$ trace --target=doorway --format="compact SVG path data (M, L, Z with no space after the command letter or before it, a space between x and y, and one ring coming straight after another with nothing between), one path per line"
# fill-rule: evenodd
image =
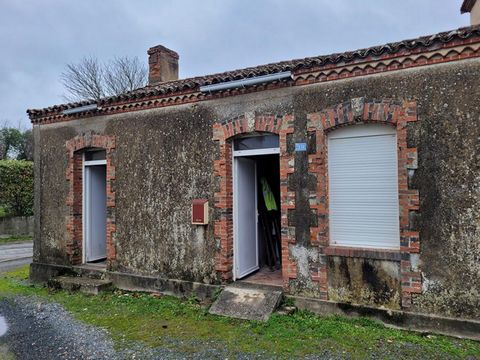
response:
M83 257L84 263L96 262L100 262L106 259L107 255L106 246L107 231L106 176L106 159L104 150L87 151L84 156L84 217L83 221L84 227L84 246Z
M282 285L281 266L281 239L280 206L280 172L278 138L276 135L257 135L234 140L234 164L233 175L234 195L234 280L244 279L246 281L265 284Z

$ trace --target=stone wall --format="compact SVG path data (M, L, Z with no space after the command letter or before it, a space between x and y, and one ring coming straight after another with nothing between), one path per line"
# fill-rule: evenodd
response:
M25 217L8 217L0 218L0 237L5 236L17 236L26 235L33 236L34 226L34 216Z

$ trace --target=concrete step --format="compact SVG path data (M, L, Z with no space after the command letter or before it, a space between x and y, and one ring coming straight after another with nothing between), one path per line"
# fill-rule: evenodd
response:
M217 299L212 305L209 311L212 314L249 320L267 321L274 310L277 308L281 301L283 294L280 288L274 289L262 289L247 287L243 287L240 285L236 284L233 286L228 286L222 291Z
M94 279L104 279L106 274L106 266L103 264L84 264L80 265L71 267L73 271L77 276L86 277Z
M53 278L48 281L48 287L56 289L62 289L74 292L75 291L79 291L83 293L88 294L96 295L103 291L108 290L112 286L112 282L108 280L99 279L95 279L87 277L58 276Z
M250 282L246 280L240 280L233 283L229 284L229 287L241 288L246 289L262 290L271 291L278 291L283 292L283 286L279 285L262 284L260 283Z

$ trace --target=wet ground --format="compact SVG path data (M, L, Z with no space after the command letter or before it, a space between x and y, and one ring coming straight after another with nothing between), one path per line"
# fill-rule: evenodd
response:
M0 316L0 336L2 336L6 333L7 329L7 324L4 317L2 316Z
M227 352L224 345L212 341L186 340L171 339L167 342L167 346L160 348L151 348L136 342L121 342L115 346L107 331L100 328L88 325L75 319L59 304L46 302L41 298L17 296L13 298L0 300L0 313L4 315L8 325L8 330L0 339L0 360L16 360L77 360L84 359L89 360L166 359L275 359L271 354L261 353L254 354L234 353ZM373 350L367 359L454 359L442 352L438 354L423 352L419 345L406 343L395 346L388 344ZM317 349L316 354L308 356L304 359L352 359L352 354L326 349ZM179 349L189 349L186 353Z
M115 346L108 332L100 328L85 324L75 319L60 305L56 303L47 302L43 299L35 297L16 296L0 300L0 360L61 360L147 359L272 359L271 354L259 353L255 354L233 353L227 352L224 345L211 341L190 340L186 341L175 339L165 341L168 345L162 348L152 348L136 342L120 342ZM414 344L399 344L394 347L389 343L383 347L379 347L368 356L369 359L394 359L401 358L418 359L447 359L452 358L441 355L423 352L419 346ZM28 255L28 246L22 246L15 251L9 244L9 254L16 254L17 258L12 258L2 263L9 265L2 268L0 263L0 271L18 266L17 263L30 262L31 257L22 258L22 250ZM308 356L307 359L348 359L352 358L349 354L326 349L318 349L317 354ZM189 349L186 353L179 349ZM6 256L4 252L4 261Z
M33 247L33 242L21 242L17 243L13 243L0 245L0 272L7 271L15 268L29 263L32 261Z
M172 340L172 344L167 348L150 348L139 343L131 342L125 342L120 349L116 349L108 334L105 330L85 324L75 319L58 304L45 302L33 297L17 297L0 300L0 313L4 315L9 325L7 332L0 339L0 359L4 359L6 352L14 359L29 360L80 360L151 359L220 359L233 358L227 353L218 344L205 342L190 342L186 344L177 340ZM234 359L256 359L265 358L265 356L235 354ZM193 353L176 350L186 345L191 349L197 348L198 352Z

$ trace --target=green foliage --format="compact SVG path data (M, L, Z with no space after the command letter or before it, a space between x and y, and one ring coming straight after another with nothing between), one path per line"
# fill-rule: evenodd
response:
M14 355L11 353L6 345L0 345L0 359L7 360L14 360L16 359Z
M33 214L33 163L29 161L19 160L0 160L0 203L9 216L29 216Z
M222 288L216 288L213 293L213 300L215 301L219 296L223 290Z
M10 153L14 152L19 146L22 140L22 134L19 129L13 128L9 128L5 127L5 128L0 129L0 159L7 159Z
M285 297L285 295L282 300L282 304L283 306L287 306L292 307L290 306L295 306L293 298L289 297Z
M0 129L0 160L10 159L27 160L33 160L33 135L31 130L22 131L16 128L10 127L4 127Z
M18 236L0 237L0 245L5 244L13 243L26 242L33 241L32 236L24 235L20 235Z
M125 292L117 290L96 296L69 293L60 291L48 294L44 288L30 285L28 281L28 267L0 276L0 296L35 295L47 300L60 303L78 319L87 323L107 329L119 347L129 346L129 341L139 341L147 346L172 348L186 352L216 348L226 350L235 358L241 353L259 355L268 358L297 358L322 355L326 351L325 358L349 358L353 359L376 358L427 359L450 358L478 358L480 354L480 343L434 335L425 336L417 333L388 328L374 321L364 318L353 319L340 316L319 316L306 311L300 311L288 316L275 314L266 322L246 321L210 315L203 306L192 299L182 300L169 296L154 294Z
M21 141L17 147L17 159L20 160L24 160L33 161L33 133L31 129L27 130L22 133Z

